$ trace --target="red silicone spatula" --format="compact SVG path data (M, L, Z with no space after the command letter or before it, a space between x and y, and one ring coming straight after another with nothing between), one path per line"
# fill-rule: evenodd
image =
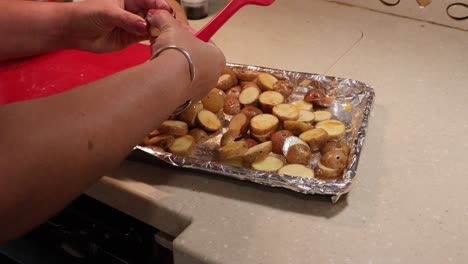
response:
M211 38L225 23L228 20L241 8L246 5L250 5L268 6L274 3L275 0L231 0L223 10L219 13L206 25L195 35L200 39L206 42L210 40Z

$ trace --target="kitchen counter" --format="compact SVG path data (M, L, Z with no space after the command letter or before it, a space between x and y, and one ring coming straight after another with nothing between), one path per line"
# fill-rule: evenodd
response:
M376 98L356 178L351 192L336 204L331 203L329 197L304 195L277 188L272 188L212 175L127 161L86 192L93 197L162 230L174 252L175 263L451 263L465 263L468 258L468 164L466 154L468 147L468 32L458 29L326 1L277 0L270 8L246 7L222 28L213 40L224 50L228 61L353 78L367 83L375 88ZM198 28L205 23L206 19L192 24Z

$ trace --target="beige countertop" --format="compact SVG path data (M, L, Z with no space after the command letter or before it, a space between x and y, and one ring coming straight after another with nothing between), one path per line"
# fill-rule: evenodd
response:
M86 192L93 197L156 227L175 238L172 244L176 263L464 263L468 258L468 160L466 156L468 145L468 32L424 22L319 0L278 0L271 8L249 7L242 10L213 39L225 51L228 61L353 78L375 86L376 98L365 144L352 190L335 205L328 198L304 195L281 189L266 187L216 176L127 161ZM199 28L206 20L193 24Z

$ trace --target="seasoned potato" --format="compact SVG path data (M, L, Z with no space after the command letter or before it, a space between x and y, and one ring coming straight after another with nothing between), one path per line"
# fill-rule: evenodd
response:
M232 143L241 137L241 134L239 130L231 129L227 131L224 133L220 141L220 146L224 146L228 144Z
M182 136L188 134L188 126L186 122L175 120L167 120L162 123L158 129L161 133L169 135L180 136Z
M294 105L299 109L300 110L312 111L313 109L313 105L310 103L303 100L299 100L301 101L295 101L290 103Z
M328 134L325 129L317 128L313 128L301 134L300 134L299 138L306 142L308 144L312 151L316 151L320 149L321 147L327 143L328 139Z
M317 122L323 121L331 119L332 115L330 112L326 111L315 111L314 114L315 118L314 121Z
M253 81L257 78L260 73L260 72L248 70L244 70L244 71L237 72L236 75L239 80L246 81Z
M273 90L278 92L282 94L285 98L288 98L292 93L294 89L294 85L291 81L287 80L278 80L273 86Z
M189 131L189 135L191 135L194 139L196 143L202 143L208 140L209 139L209 135L203 130L199 128L194 128Z
M323 155L320 160L321 164L329 168L342 170L346 167L347 163L348 157L343 151L339 150L331 150Z
M270 113L271 113L273 107L280 104L284 102L284 98L283 95L278 92L274 91L267 91L260 94L259 98L259 102L263 112Z
M250 119L257 115L262 114L264 113L258 108L253 106L246 106L240 111L243 113Z
M293 136L293 135L290 131L286 130L281 130L273 133L271 137L272 145L272 152L277 154L281 154L283 153L282 151L285 140L288 137Z
M269 91L273 90L274 83L275 84L278 80L276 77L270 74L266 73L260 73L257 78L257 83L261 90L265 91Z
M344 124L340 121L336 120L327 120L319 122L316 124L316 128L321 128L327 131L329 139L331 140L335 140L340 139L344 136L345 132L346 129Z
M241 84L240 85L242 90L243 90L250 87L254 87L259 89L259 91L261 91L256 82L241 82Z
M189 135L185 135L177 138L168 146L170 152L177 155L190 155L194 145L195 145L195 141L193 137Z
M269 132L265 134L256 134L251 132L250 134L252 138L254 138L256 141L261 142L269 141L270 140L272 135L274 131L270 131L272 132Z
M224 92L216 88L213 88L201 101L205 109L215 113L219 112L223 108L225 101L225 96Z
M228 114L229 115L234 115L240 113L241 109L241 106L239 101L236 97L231 95L232 96L226 96L224 105L223 109L224 113Z
M230 75L233 81L233 86L238 85L238 81L237 77L235 73L229 66L225 66L224 70L223 70L221 75L228 74Z
M226 97L229 96L233 96L238 99L240 94L242 90L240 86L235 86L231 88L226 92Z
M276 157L271 156L267 156L264 158L256 161L251 164L252 168L256 170L270 172L275 172L279 170L284 164L282 160Z
M246 142L242 140L238 141L235 141L231 143L227 144L223 146L218 149L218 155L220 160L225 160L243 156L247 151L248 150L248 146Z
M332 150L338 150L342 151L345 155L349 155L350 153L350 149L349 145L345 142L341 141L331 141L324 145L320 150L320 151L322 155Z
M290 121L284 121L283 124L284 129L290 131L293 135L297 136L306 131L312 128L312 126L310 123L297 121L293 121L289 120Z
M216 87L217 88L224 91L225 91L229 89L235 85L235 81L230 74L223 74L219 77Z
M254 87L248 87L244 89L243 89L239 96L239 102L244 105L250 105L256 103L258 100L260 95L260 91L258 88Z
M243 167L243 158L242 156L238 156L230 159L220 160L220 162L226 165L234 167Z
M263 135L274 132L278 128L279 122L278 118L276 116L269 114L261 114L256 116L251 119L250 124L251 133L258 135Z
M248 148L252 148L254 146L258 144L258 143L255 139L251 138L246 138L243 140L247 143L248 147Z
M163 149L167 149L168 146L174 141L175 137L172 135L158 135L154 137L153 137L148 140L147 145L153 145L162 147Z
M236 114L231 120L229 124L229 129L234 130L239 130L241 135L246 134L249 129L250 125L250 121L248 117L243 113L238 113L240 114Z
M288 163L293 164L297 164L308 165L310 162L311 156L311 152L310 148L306 145L302 144L296 144L289 147L286 157Z
M298 120L299 116L299 111L296 106L295 106L291 104L279 104L275 106L274 106L272 110L272 113L282 121L289 120Z
M292 176L295 176L307 178L314 178L314 171L311 169L303 165L299 164L288 164L280 169L278 172L280 174Z
M272 148L272 143L271 141L267 141L260 144L258 144L248 149L248 150L244 155L244 162L247 164L251 164L256 161L265 158L271 152Z
M196 119L197 121L197 115L199 111L203 110L203 104L200 102L198 102L191 105L178 116L177 119L186 123L190 127L195 127L197 124Z
M198 124L199 124L201 128L208 132L214 132L221 128L221 122L217 115L210 111L206 110L202 110L198 113L197 118Z

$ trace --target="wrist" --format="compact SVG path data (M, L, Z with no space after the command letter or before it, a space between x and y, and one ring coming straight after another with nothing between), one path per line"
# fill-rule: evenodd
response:
M80 12L78 3L60 3L54 4L52 6L53 13L57 15L51 24L53 29L49 32L51 32L52 46L54 44L56 49L73 49L78 48L77 42L73 40L73 29L75 24L79 23L80 18L79 14Z

